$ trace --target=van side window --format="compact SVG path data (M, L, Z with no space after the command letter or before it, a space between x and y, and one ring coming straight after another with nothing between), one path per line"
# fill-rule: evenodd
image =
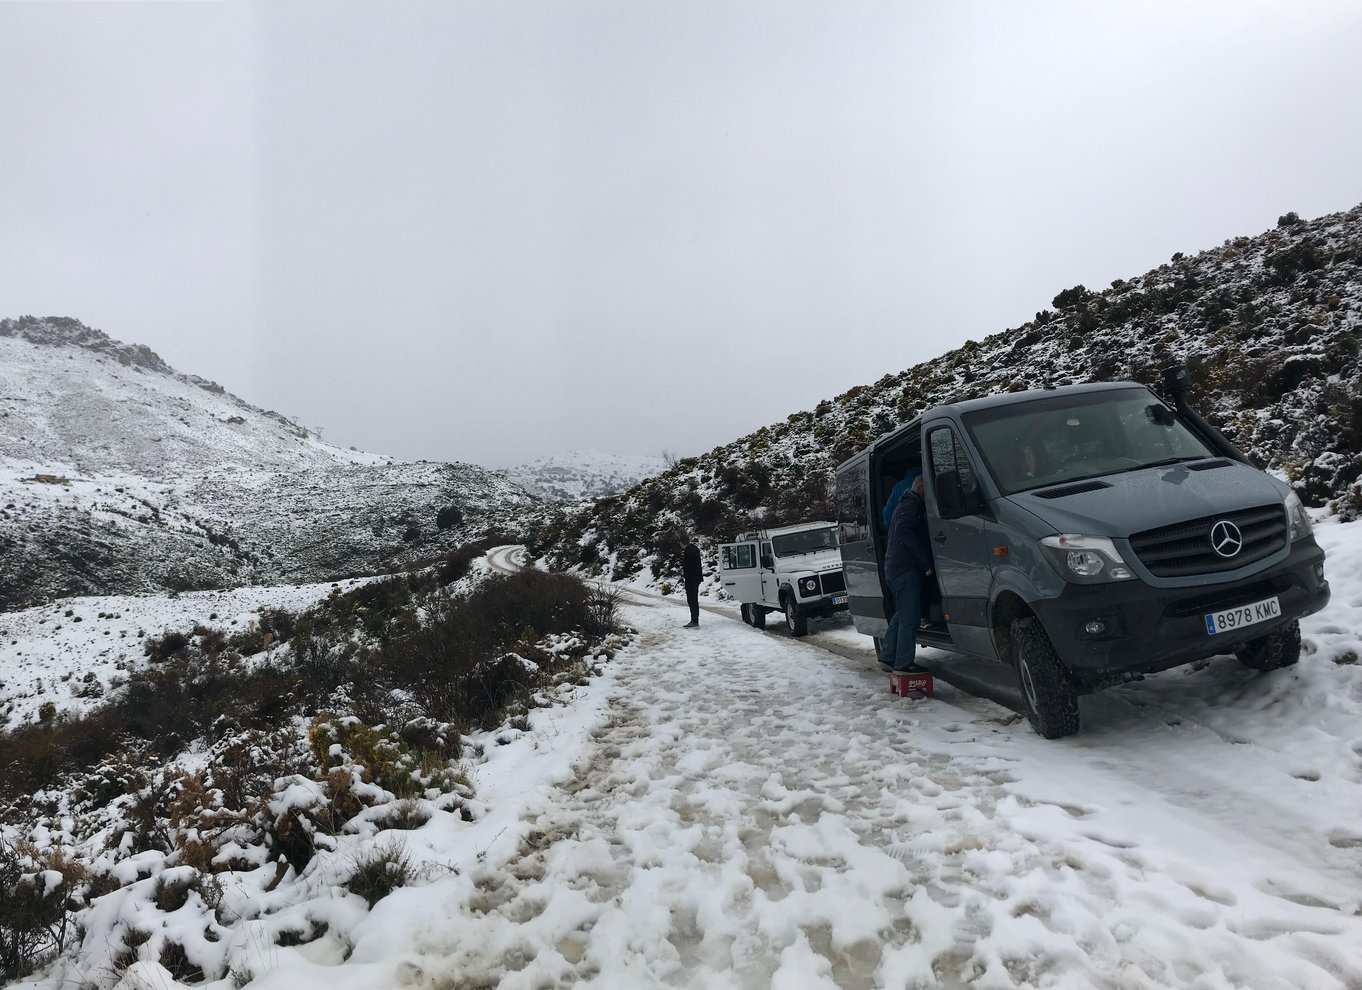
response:
M846 469L838 475L836 495L838 512L840 542L844 545L868 540L868 523L866 493L868 485L868 463L862 462Z
M929 435L928 444L933 478L937 477L943 472L953 471L958 472L962 487L967 491L977 489L978 483L974 472L966 453L959 443L955 432L951 427L943 426L932 430Z

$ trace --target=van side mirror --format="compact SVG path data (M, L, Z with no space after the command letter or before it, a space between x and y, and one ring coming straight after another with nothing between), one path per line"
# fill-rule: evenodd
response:
M983 508L983 500L976 485L966 486L962 481L958 471L942 471L937 474L935 480L935 492L938 512L942 519L953 519L981 512Z
M774 566L773 557L769 555L762 555L760 561L762 569L774 570Z

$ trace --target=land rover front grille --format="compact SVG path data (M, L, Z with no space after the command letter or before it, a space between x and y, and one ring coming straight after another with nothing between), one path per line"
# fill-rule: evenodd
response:
M1287 544L1287 523L1285 510L1279 503L1250 509L1219 514L1133 535L1130 539L1132 548L1149 572L1158 577L1178 577L1235 570L1266 558L1281 550ZM1217 552L1211 532L1221 521L1232 524L1229 533L1232 541L1227 545L1224 540L1225 532L1220 530L1222 552ZM1239 551L1227 556L1222 551L1231 549L1236 530L1240 541Z
M846 590L845 577L843 571L834 571L825 573L820 576L822 592L824 594L829 594L840 593Z

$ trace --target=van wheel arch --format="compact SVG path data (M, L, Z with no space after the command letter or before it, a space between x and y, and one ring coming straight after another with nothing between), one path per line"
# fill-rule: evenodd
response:
M1036 620L1034 613L1022 598L1014 592L1004 590L991 605L990 624L995 648L998 656L1002 661L1010 663L1012 656L1012 647L1013 625L1016 621L1026 619Z

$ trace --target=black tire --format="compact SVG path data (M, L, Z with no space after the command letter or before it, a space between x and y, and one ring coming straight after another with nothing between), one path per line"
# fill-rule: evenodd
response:
M766 625L766 610L762 605L754 604L749 607L749 613L751 617L751 625L757 629L765 629Z
M751 606L744 602L740 607L740 611L742 620L745 624L752 625L751 610Z
M1249 668L1261 671L1269 671L1294 665L1299 661L1301 650L1301 635L1299 622L1294 620L1274 632L1236 647L1235 654L1240 663Z
M1031 619L1021 619L1013 622L1011 629L1012 657L1028 719L1036 732L1044 738L1057 739L1077 733L1080 726L1077 689L1072 678L1059 659L1050 640L1039 623Z
M808 634L808 617L800 611L794 596L790 594L785 596L783 603L786 625L792 636L799 638Z

